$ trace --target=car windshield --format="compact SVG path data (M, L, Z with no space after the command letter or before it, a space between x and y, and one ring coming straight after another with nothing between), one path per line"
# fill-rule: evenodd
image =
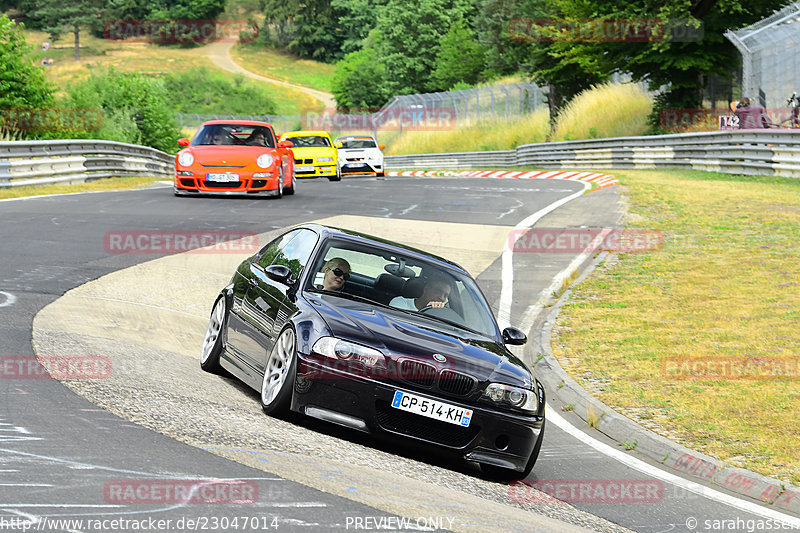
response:
M424 261L412 255L405 256L393 250L367 244L332 240L316 260L305 290L327 292L347 298L370 302L406 313L422 316L462 328L489 338L496 338L498 330L489 306L474 280L469 276L431 261Z
M265 147L275 148L275 140L271 129L265 126L253 125L225 124L206 124L199 129L190 143L191 146L206 145L231 145Z
M283 139L293 142L293 148L310 147L331 147L331 142L327 137L321 136L294 136Z
M360 149L373 148L377 147L376 143L373 139L369 138L341 138L337 140L342 143L344 149Z

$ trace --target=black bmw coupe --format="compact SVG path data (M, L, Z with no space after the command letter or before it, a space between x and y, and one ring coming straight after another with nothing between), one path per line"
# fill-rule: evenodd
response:
M241 263L214 303L201 354L201 368L210 372L231 374L259 392L264 412L275 416L290 410L367 433L396 435L437 446L479 464L486 475L495 478L526 478L535 464L543 440L545 397L543 388L529 368L506 348L507 344L525 344L526 334L512 327L500 331L488 303L473 278L460 266L430 254L376 237L319 225L303 225L289 230Z

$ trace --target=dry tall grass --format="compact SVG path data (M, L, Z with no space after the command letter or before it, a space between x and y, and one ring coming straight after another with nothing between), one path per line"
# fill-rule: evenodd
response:
M582 91L567 104L558 116L554 130L550 140L556 141L644 135L649 128L647 123L648 115L652 112L653 100L649 95L635 84L605 84Z
M457 152L512 149L519 145L545 141L549 130L549 121L547 109L543 109L511 121L500 120L479 122L461 125L449 130L405 131L398 135L394 132L379 132L380 142L387 144L386 155L443 152Z

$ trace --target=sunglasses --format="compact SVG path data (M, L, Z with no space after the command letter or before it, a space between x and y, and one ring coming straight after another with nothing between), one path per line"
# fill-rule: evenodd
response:
M331 269L331 271L334 275L338 277L342 277L346 280L349 280L350 276L350 272L346 272L341 269L337 267L338 268Z

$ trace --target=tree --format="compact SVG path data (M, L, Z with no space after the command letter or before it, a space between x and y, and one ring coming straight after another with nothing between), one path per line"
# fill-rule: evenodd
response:
M472 31L461 18L453 23L442 41L436 57L435 68L431 75L430 90L448 90L458 83L463 82L472 85L479 81L484 67L485 49L474 40Z
M606 79L611 72L630 73L634 81L646 81L653 91L665 85L666 90L658 99L654 115L665 107L686 108L702 107L703 75L715 74L728 76L738 63L738 55L734 48L724 37L725 29L745 26L763 18L784 4L783 0L756 0L746 3L739 0L668 0L654 4L648 0L633 0L623 3L606 0L578 3L567 0L554 0L548 5L551 18L566 21L578 28L588 20L629 21L658 21L654 26L641 31L651 31L653 36L650 40L636 40L633 27L628 34L600 34L597 39L576 41L567 34L556 34L553 42L540 44L532 54L532 60L535 65L535 79L555 84L564 98L569 97L593 82Z
M264 15L265 13L264 34L273 36L264 38L301 57L324 61L334 61L342 58L339 19L342 12L328 0L265 0Z
M57 40L61 34L72 31L74 37L74 57L77 62L80 58L80 30L82 26L97 30L102 24L105 8L105 0L29 0L28 5L27 16L34 21L36 26L51 34L53 40Z
M53 89L45 77L43 70L31 62L29 55L32 47L26 43L22 30L23 26L17 26L3 13L0 17L0 109L33 108L41 108L52 104Z
M337 63L337 68L334 75L332 91L337 102L337 108L345 111L357 108L364 109L381 107L391 96L385 88L385 66L380 62L375 49L371 47L367 47L360 50L347 54L343 60Z
M376 28L378 37L376 45L378 56L386 68L386 88L392 95L421 92L428 88L442 39L449 29L451 20L472 18L474 5L470 0L390 0L382 11Z
M331 6L339 13L338 22L341 50L344 55L364 48L365 41L371 30L375 28L381 11L387 0L331 0Z

